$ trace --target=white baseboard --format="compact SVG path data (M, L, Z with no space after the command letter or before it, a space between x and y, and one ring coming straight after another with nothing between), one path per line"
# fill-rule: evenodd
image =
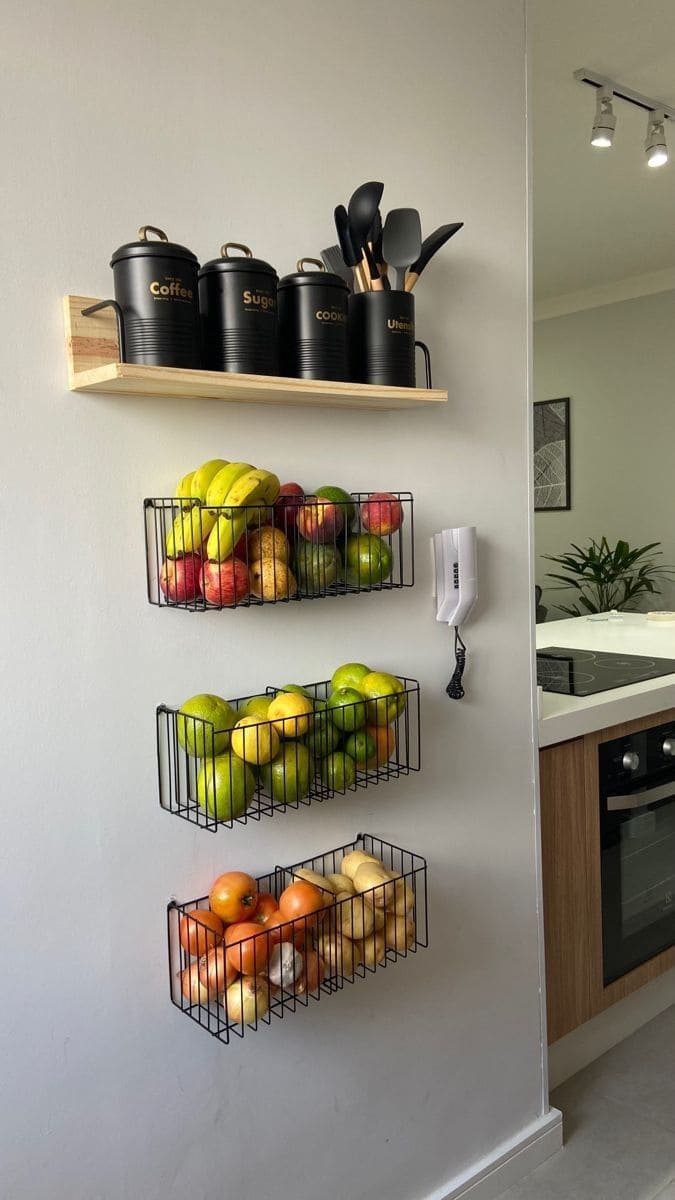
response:
M473 1165L471 1169L452 1179L427 1196L424 1200L496 1200L511 1186L519 1181L562 1147L562 1114L554 1108L523 1129L513 1138L497 1147L491 1154Z

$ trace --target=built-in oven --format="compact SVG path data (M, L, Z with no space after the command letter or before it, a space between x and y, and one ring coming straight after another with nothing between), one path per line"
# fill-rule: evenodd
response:
M675 943L675 726L674 722L600 744L599 752L603 958L605 986Z

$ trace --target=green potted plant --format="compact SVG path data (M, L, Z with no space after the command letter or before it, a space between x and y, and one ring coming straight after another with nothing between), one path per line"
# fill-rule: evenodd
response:
M675 568L657 561L662 555L659 541L633 550L626 541L620 540L611 548L605 535L599 542L594 539L584 548L572 543L571 550L559 556L545 555L546 559L563 568L565 574L549 573L547 577L558 582L558 586L552 590L575 590L578 594L578 602L572 606L557 605L559 611L573 617L591 613L607 612L612 610L635 611L639 599L646 595L660 595L660 585L675 578Z

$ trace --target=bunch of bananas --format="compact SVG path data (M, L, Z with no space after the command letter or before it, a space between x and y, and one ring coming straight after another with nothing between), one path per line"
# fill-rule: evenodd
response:
M275 474L247 463L231 463L219 458L207 462L181 479L176 490L176 496L182 510L175 519L166 539L166 551L169 558L201 552L204 541L208 538L206 550L209 559L220 562L231 556L236 545L245 532L248 524L258 522L258 514L254 506L272 506L279 495L280 481Z

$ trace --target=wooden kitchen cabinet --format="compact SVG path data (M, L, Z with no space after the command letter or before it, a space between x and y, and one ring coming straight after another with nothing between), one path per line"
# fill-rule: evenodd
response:
M548 1039L550 1044L675 965L675 947L666 950L605 987L603 979L602 940L600 818L598 767L598 747L601 742L629 735L675 719L675 709L592 733L540 751L541 828L548 1027Z

